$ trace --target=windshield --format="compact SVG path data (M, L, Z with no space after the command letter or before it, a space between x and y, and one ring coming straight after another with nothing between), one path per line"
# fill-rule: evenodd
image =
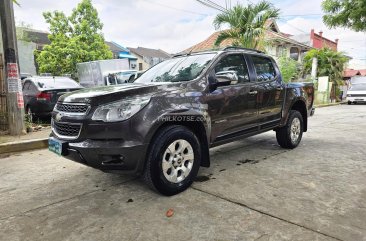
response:
M43 89L64 89L81 88L81 86L75 81L69 78L39 78L34 81L37 87L42 90Z
M188 56L179 57L168 60L156 65L148 70L138 78L135 82L137 83L160 82L173 82L188 81L196 78L202 71L210 62L216 54L212 53L213 54L203 54Z
M348 90L357 91L366 91L366 84L355 84L357 85L352 85L350 89Z

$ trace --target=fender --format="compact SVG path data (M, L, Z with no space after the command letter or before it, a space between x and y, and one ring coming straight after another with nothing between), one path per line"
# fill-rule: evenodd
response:
M191 109L187 108L180 108L163 114L153 121L152 125L147 135L148 144L152 141L156 133L162 128L168 125L173 125L173 124L185 126L190 129L196 134L200 141L202 148L202 155L201 166L205 167L209 167L210 165L209 144L208 146L211 129L211 119L207 113L206 109L198 108Z

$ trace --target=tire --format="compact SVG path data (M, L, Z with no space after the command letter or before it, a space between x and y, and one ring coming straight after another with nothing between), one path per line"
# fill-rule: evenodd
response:
M193 132L184 126L173 125L164 128L160 130L152 141L147 156L146 165L143 176L144 180L148 186L164 195L171 196L179 193L187 189L193 182L199 170L201 159L201 151L200 142Z
M300 112L295 110L290 110L290 111L287 123L285 126L276 130L276 138L278 143L282 148L291 149L292 149L298 146L301 141L302 136L304 127L303 120L302 116Z
M353 103L350 101L347 102L349 106L350 105Z

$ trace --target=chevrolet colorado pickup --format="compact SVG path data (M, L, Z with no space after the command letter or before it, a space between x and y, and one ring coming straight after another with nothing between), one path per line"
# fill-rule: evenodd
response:
M49 149L69 159L107 172L120 171L127 171L142 175L148 185L164 195L174 195L188 188L194 180L201 166L210 167L209 148L274 129L279 145L284 148L294 148L299 145L303 134L308 129L308 117L314 113L313 103L314 93L313 83L284 83L281 78L281 74L274 60L260 51L233 47L229 47L219 51L211 51L185 54L176 56L149 69L134 82L121 85L101 87L80 90L62 95L59 99L52 114L52 132L49 139Z

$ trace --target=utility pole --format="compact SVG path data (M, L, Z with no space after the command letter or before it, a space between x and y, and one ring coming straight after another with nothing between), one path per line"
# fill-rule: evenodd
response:
M0 14L2 33L3 46L4 50L5 68L5 79L7 99L7 109L9 132L10 135L18 135L26 133L25 131L24 118L24 105L22 89L19 72L19 67L17 61L18 60L17 53L17 44L15 23L14 19L13 2L12 0L0 0Z
M314 57L312 60L312 66L311 73L312 81L314 82L316 80L317 74L317 69L318 61L317 57Z

